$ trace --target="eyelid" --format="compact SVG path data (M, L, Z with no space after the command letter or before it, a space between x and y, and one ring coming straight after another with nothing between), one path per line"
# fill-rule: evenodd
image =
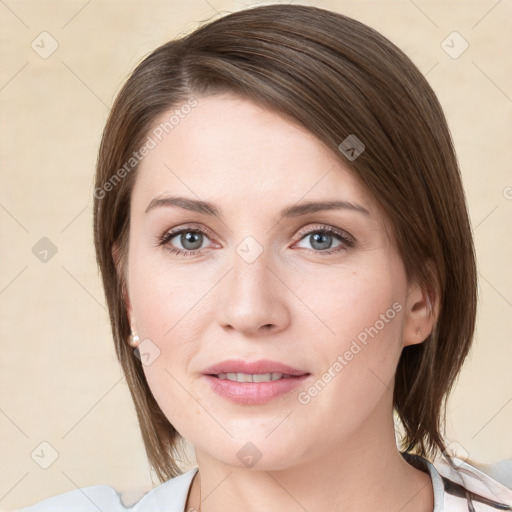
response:
M199 224L191 223L192 224L188 224L180 225L174 228L172 228L166 231L166 234L176 234L186 230L193 231L198 231L200 232L211 236L211 230Z
M315 230L323 230L335 233L345 237L355 243L355 238L345 230L328 225L328 224L317 223L312 226L309 223L308 227L298 230L297 237L301 237ZM173 234L174 235L186 230L203 232L212 238L212 232L207 228L199 224L190 223L192 224L188 224L182 225L166 230L164 234L160 237L158 237L159 240L165 236Z

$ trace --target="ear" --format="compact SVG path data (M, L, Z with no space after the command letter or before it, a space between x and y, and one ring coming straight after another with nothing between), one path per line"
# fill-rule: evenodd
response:
M125 305L128 317L129 322L133 330L135 327L132 308L126 284L125 271L125 267L122 255L120 250L117 244L114 244L112 248L112 256L119 282L120 283L122 299Z
M405 316L403 336L402 339L404 348L406 346L422 343L430 335L436 323L439 313L439 303L437 290L432 289L428 290L419 285L416 281L409 286L409 292L405 306Z

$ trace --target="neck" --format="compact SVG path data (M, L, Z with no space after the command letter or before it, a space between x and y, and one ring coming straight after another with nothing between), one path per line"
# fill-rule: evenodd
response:
M386 429L381 429L381 435L366 437L362 430L329 449L328 453L320 453L304 462L284 469L274 470L237 468L223 463L196 449L199 472L193 483L186 509L204 512L259 511L280 512L284 511L296 512L330 510L338 512L359 511L370 511L431 512L433 508L433 493L430 476L408 464L403 458L396 447L394 428L392 420Z

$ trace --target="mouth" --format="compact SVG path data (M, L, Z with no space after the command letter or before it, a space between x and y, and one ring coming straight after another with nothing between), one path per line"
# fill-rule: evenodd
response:
M213 366L203 371L203 375L213 391L222 397L236 403L246 405L254 405L263 404L277 397L291 392L306 379L311 376L309 372L273 361L263 360L252 362L246 362L242 360L228 360Z

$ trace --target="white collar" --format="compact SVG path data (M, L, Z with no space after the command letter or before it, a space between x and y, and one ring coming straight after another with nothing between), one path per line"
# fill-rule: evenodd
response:
M432 463L420 456L404 452L400 452L405 460L418 469L428 472L431 478L433 488L434 502L433 512L495 512L499 510L512 510L512 491L479 470L459 459L453 459L455 468L440 460ZM196 466L188 471L163 483L142 497L132 508L133 512L140 512L148 510L166 510L166 512L184 512L188 493L193 479L199 468Z

